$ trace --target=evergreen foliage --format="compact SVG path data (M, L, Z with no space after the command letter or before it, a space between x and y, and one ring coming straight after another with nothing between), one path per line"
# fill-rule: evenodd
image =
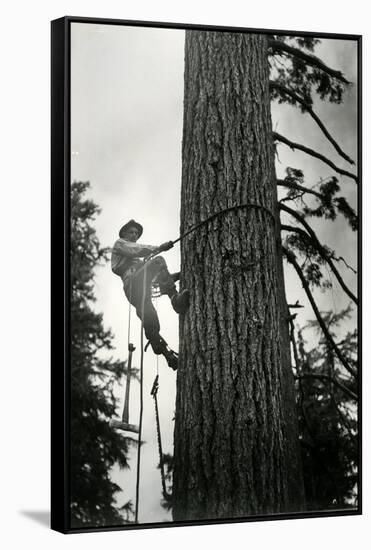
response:
M358 466L357 351L357 329L349 330L343 339L339 342L339 334L344 326L354 326L350 307L338 313L316 311L317 320L309 323L303 328L298 327L295 335L293 320L297 315L291 317L291 337L294 354L300 435L307 506L308 510L338 509L356 505L358 497ZM287 260L295 261L306 281L307 294L317 288L324 292L333 286L328 274L334 274L342 289L357 304L357 299L334 264L342 260L344 266L356 275L356 270L349 266L346 260L320 241L310 225L311 219L334 221L342 216L352 231L358 231L358 215L342 194L338 178L334 176L324 179L313 185L306 184L304 172L299 168L287 167L285 179L276 182L287 191L280 200L282 230L282 241ZM308 113L342 159L351 164L355 163L341 148L314 110L316 98L338 104L342 103L346 89L350 84L340 72L328 67L313 54L320 41L314 38L275 36L269 41L270 91L272 100L299 108L302 113ZM316 152L274 134L275 139L315 156L336 169L336 165ZM304 337L309 331L313 342L313 331L318 331L319 344L309 349ZM353 174L337 169L338 173L357 179Z
M286 195L281 201L293 201L298 211L306 218L315 217L328 219L332 221L336 220L338 214L342 214L353 231L358 230L358 218L356 212L349 204L345 197L336 196L340 189L338 178L333 176L324 180L320 180L316 185L309 188L305 187L305 178L302 171L291 167L287 167L286 172L287 176L279 183L288 189ZM311 205L307 204L305 199L306 195L314 197L315 204Z
M172 490L173 478L174 462L173 455L169 453L163 453L162 457L162 461L164 469L164 475L165 481L167 488L167 490L169 497L168 499L163 498L161 502L161 506L168 511L172 509ZM162 465L159 463L157 467L160 471Z
M317 322L311 322L303 329L298 328L296 354L296 377L297 381L299 422L307 506L308 510L319 510L355 506L357 501L358 459L357 387L357 382L342 367L326 339L321 333ZM338 345L342 353L352 365L356 367L357 349L357 330L348 332ZM330 312L321 312L331 334L335 337L342 322L350 316L351 309L347 308L338 314ZM317 346L308 349L303 334L310 329L318 330L321 335Z
M71 453L70 459L71 471L71 526L76 528L118 525L128 521L132 512L131 502L126 504L122 511L117 507L115 496L121 489L110 479L110 470L116 463L122 468L127 468L128 441L109 426L109 420L115 415L117 404L113 392L113 385L119 381L125 369L124 363L112 359L109 355L112 349L112 333L103 327L103 315L94 311L94 269L107 260L107 250L101 247L92 223L99 210L95 203L83 197L89 187L89 182L74 182L71 189L71 375L70 443Z
M320 40L309 37L297 37L275 36L270 42L270 61L272 72L272 78L278 83L288 87L290 91L297 93L310 107L313 103L313 96L317 95L322 99L338 104L342 102L345 86L347 82L341 73L326 67L321 60L313 55L314 47L319 44ZM272 93L272 99L278 99L280 103L296 104L292 97L273 88Z

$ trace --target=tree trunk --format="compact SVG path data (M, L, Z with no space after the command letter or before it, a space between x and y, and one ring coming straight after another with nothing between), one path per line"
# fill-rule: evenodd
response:
M278 273L277 278L279 297L281 359L281 363L283 418L284 421L283 428L286 467L286 471L288 482L288 500L285 512L298 512L305 509L305 496L300 444L299 439L298 414L292 365L289 325L288 319L290 314L286 299L281 241L279 219L279 213L277 210L276 240L277 238L277 261Z
M291 509L290 467L285 453L288 447L301 484L299 460L295 454L297 430L290 434L285 416L293 407L292 376L288 378L284 358L290 357L289 343L281 329L284 293L280 268L282 259L277 250L276 191L268 80L267 44L265 35L188 31L186 37L181 233L212 214L230 206L248 203L263 206L239 209L220 216L182 241L181 281L191 292L191 306L180 322L180 361L178 370L174 444L173 520L229 518L258 514L285 512ZM290 397L291 403L284 406L282 400Z

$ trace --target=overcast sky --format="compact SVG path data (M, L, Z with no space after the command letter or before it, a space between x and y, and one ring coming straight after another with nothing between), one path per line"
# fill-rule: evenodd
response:
M134 217L145 227L141 242L155 244L178 238L180 221L181 147L183 104L184 30L158 29L72 23L71 133L72 180L91 181L90 197L103 209L95 224L102 246L112 246L123 223ZM142 523L172 519L159 505L161 487L158 460L153 402L149 395L156 371L156 357L148 350L145 359L144 388L145 400L141 481L141 498L139 519ZM121 280L112 274L108 265L97 270L95 291L97 298L96 308L104 313L104 324L114 332L115 358L127 358L127 334L128 304L123 294ZM348 171L350 166L338 156L310 117L289 106L272 104L273 129L290 139L319 150ZM344 104L340 106L316 101L315 109L346 152L356 160L357 136L356 84L346 92ZM172 440L176 374L160 359L160 384L159 399L164 451L172 453ZM340 40L323 40L316 53L329 65L342 71L351 82L356 82L356 42ZM276 164L278 177L284 177L285 166L303 169L308 187L314 185L319 179L334 175L333 171L326 165L299 152L293 152L283 145L278 145L279 159ZM327 245L334 248L356 266L357 243L356 236L343 221L324 224L312 219L310 223ZM178 349L178 320L165 296L158 300L158 309L164 337L174 349ZM339 311L350 302L334 282L334 288L325 295L316 291L315 296L320 308ZM119 497L120 504L135 496L135 453L132 453L131 472L115 475L115 480L124 485L124 494ZM302 304L307 303L300 284L294 274L286 272L288 302L299 299ZM339 177L343 193L355 207L356 203L356 187L353 181L345 177ZM133 312L132 341L137 347L134 357L134 367L139 365L140 325ZM130 422L138 421L138 384L132 384ZM180 261L179 246L175 247L165 254L171 271L178 271ZM303 324L314 317L310 307L300 310L299 321ZM347 283L356 290L356 278L350 271L341 269Z

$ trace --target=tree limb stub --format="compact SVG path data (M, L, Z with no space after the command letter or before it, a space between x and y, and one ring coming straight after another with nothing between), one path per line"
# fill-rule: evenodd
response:
M334 351L339 360L347 371L353 376L357 379L357 372L351 366L343 355L340 350L336 344L325 323L314 300L308 284L304 276L300 267L295 258L295 256L292 251L283 246L283 252L289 263L293 266L299 277L301 281L308 298L316 317L325 337Z
M350 82L345 78L341 72L333 69L329 67L318 58L311 54L306 53L299 49L291 46L283 42L272 39L268 39L268 46L272 51L272 53L279 52L283 52L287 53L304 61L309 65L317 68L321 70L329 75L346 84L350 84Z
M344 170L337 166L329 159L323 155L314 150L303 145L292 141L276 132L273 132L273 138L278 141L283 143L290 147L293 150L297 149L302 151L309 155L314 157L320 160L325 163L332 168L338 173L342 175L346 176L354 180L358 185L358 179L356 175Z
M304 108L317 124L323 133L333 146L340 156L348 162L353 165L355 164L353 160L343 151L336 141L331 135L327 129L324 124L318 116L313 110L310 104L297 94L288 88L282 85L277 82L271 81L270 84L271 89L274 89L290 97L300 104Z

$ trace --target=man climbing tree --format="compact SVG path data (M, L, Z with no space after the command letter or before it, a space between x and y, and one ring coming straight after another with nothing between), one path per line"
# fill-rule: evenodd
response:
M112 271L122 279L125 293L128 300L136 309L137 315L143 322L145 334L155 354L164 356L170 368L176 371L178 363L177 356L168 346L166 342L160 335L160 325L157 313L152 303L151 295L153 282L157 282L161 294L168 295L175 313L185 313L189 303L189 291L185 289L179 294L174 283L180 274L171 275L168 271L166 263L162 256L157 256L145 263L140 258L168 250L174 245L171 241L164 243L158 247L152 245L136 244L143 232L143 227L134 220L130 220L119 230L119 239L115 242L112 252L111 261Z
M305 218L311 214L333 218L340 211L355 225L355 215L343 197L336 198L337 185L324 185L316 197L320 203L316 213L309 209L301 215L277 200L277 183L303 193L310 192L303 184L300 171L291 170L283 182L276 179L274 139L317 157L343 176L357 180L355 175L339 167L325 157L272 131L270 108L271 98L296 105L310 114L343 159L352 162L331 136L312 108L312 88L329 101L340 102L346 80L340 72L331 69L310 53L317 41L312 38L297 38L295 48L290 38L226 32L187 31L185 49L185 84L181 221L181 233L218 211L237 206L182 242L181 283L192 291L191 306L180 323L180 356L178 373L174 441L173 515L174 520L228 518L258 514L302 511L305 504L289 334L290 313L286 302L282 255L302 274L294 254L309 254L316 267L308 270L308 277L321 278L321 264L329 265L336 276L332 252L318 243ZM301 239L291 239L282 249L280 211L293 216L305 226L305 231L293 229ZM333 348L345 367L354 372L332 339ZM275 68L275 56L284 56L284 62ZM340 276L342 289L350 292Z

